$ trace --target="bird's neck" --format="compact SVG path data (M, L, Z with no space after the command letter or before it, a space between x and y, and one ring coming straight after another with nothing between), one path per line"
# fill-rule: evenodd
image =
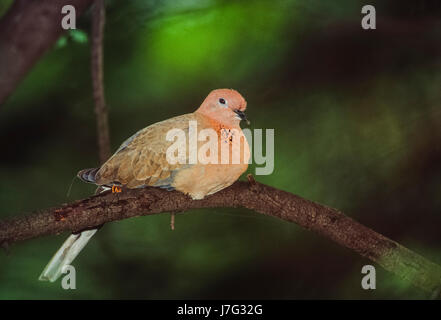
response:
M241 130L240 126L239 125L239 121L232 119L232 121L229 121L225 119L220 120L213 117L209 114L202 112L198 109L195 113L196 115L201 116L204 120L208 122L207 124L212 128L219 132L223 129L234 129Z

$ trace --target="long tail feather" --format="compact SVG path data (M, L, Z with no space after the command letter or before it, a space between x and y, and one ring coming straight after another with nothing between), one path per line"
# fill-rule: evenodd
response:
M45 268L41 274L39 278L40 281L46 281L55 282L59 278L63 271L63 267L70 264L76 257L88 242L98 229L93 229L84 231L78 234L74 234L70 235L60 248L55 254Z
M96 182L95 178L96 174L100 168L92 168L88 169L85 169L78 172L77 177L81 179L83 181L89 183L96 183Z

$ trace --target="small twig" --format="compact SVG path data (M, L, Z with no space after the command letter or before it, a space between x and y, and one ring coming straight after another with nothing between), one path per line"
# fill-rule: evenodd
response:
M248 180L251 185L256 185L256 182L252 174L248 174L247 177Z
M97 134L100 163L104 163L111 155L110 146L110 139L108 119L108 110L105 101L103 78L103 38L105 19L105 13L104 0L95 0L93 11L92 28L91 68L92 68L93 93L95 104L95 110L97 125Z
M248 174L247 177L248 181L250 185L250 190L254 191L252 192L257 192L258 190L258 185L252 174Z

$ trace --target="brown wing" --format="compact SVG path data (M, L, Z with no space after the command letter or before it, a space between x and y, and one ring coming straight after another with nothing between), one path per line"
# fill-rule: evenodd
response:
M129 188L133 188L145 186L162 186L167 187L171 185L175 172L189 166L184 164L169 164L166 158L166 154L167 148L174 142L166 140L167 132L172 129L178 128L188 132L189 121L197 121L198 116L194 114L187 114L159 122L154 124L146 128L141 130L124 142L117 151L99 170L95 178L98 185L107 185L115 183L121 184Z

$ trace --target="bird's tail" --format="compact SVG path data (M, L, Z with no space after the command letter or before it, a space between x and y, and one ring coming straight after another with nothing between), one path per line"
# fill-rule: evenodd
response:
M83 181L88 183L92 183L96 184L96 178L95 180L96 174L100 168L91 168L89 169L85 169L78 172L77 177Z
M76 257L88 242L98 229L84 230L80 233L70 235L60 248L55 254L49 262L41 274L39 278L40 281L46 281L55 282L60 276L64 270L62 269L66 266L71 264L71 263Z

